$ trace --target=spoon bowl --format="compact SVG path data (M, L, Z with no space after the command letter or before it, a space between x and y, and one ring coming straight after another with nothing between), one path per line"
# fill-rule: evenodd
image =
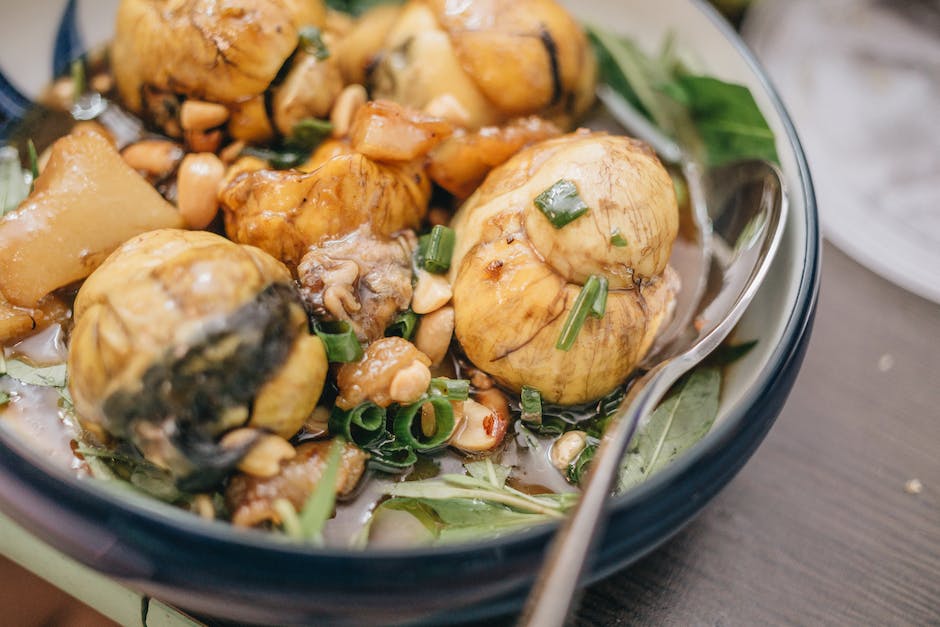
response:
M787 212L787 198L781 173L775 165L761 160L741 161L710 170L700 177L697 164L654 128L638 126L616 101L601 93L612 114L639 137L648 141L665 160L680 164L689 186L693 223L698 246L690 256L693 263L677 264L683 292L688 292L677 304L672 323L666 328L641 366L641 375L634 380L604 434L588 472L580 501L556 536L526 604L519 624L543 627L565 624L578 584L605 518L604 512L626 451L642 419L650 414L677 379L700 362L730 334L761 285L782 238Z

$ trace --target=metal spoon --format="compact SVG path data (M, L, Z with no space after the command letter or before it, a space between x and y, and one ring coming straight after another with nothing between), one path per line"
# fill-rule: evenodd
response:
M651 413L674 382L712 352L732 331L763 281L781 239L786 221L787 199L780 171L772 164L758 160L737 162L723 168L708 170L702 178L696 165L671 141L639 115L629 116L629 104L613 92L599 94L614 117L668 160L681 165L688 182L703 265L684 274L678 267L684 291L689 285L696 294L684 304L680 302L671 327L644 361L645 372L635 380L606 431L591 465L579 503L558 532L520 618L520 625L547 627L564 625L585 566L606 517L605 509L625 453L640 421Z

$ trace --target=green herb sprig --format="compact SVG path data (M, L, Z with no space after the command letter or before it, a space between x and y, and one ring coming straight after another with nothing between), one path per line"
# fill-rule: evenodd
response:
M590 209L579 194L576 184L569 180L561 179L542 192L534 199L534 203L556 229L560 229L586 213Z

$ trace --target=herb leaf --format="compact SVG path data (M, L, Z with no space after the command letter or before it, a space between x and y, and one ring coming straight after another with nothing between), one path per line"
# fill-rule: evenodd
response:
M67 381L67 367L65 363L44 367L36 367L15 359L5 361L5 369L0 374L5 374L23 383L32 385L63 388Z
M9 402L10 398L9 394L6 391L0 390L0 407L1 407Z
M774 162L778 161L773 133L747 87L722 81L713 77L692 74L677 62L668 41L664 53L657 58L646 55L631 41L596 27L588 27L598 60L602 80L626 99L660 129L682 143L688 151L708 165L715 166L741 159L760 158Z
M615 227L611 232L610 238L610 242L613 246L618 247L626 247L628 244L619 227Z
M545 190L534 199L534 203L537 207L549 220L556 229L560 229L586 213L589 208L579 194L575 183L565 179L561 179Z
M713 166L744 158L760 158L772 162L779 162L773 134L749 90L742 85L727 83L711 77L686 75L677 79L686 95L689 114L700 135L706 149L706 163Z
M630 452L623 461L618 488L618 492L622 492L644 481L671 462L681 453L693 445L707 433L717 416L721 381L720 369L709 367L700 367L680 379L636 436Z
M27 197L30 191L30 177L21 167L18 152L11 146L2 146L0 150L0 216L18 207L21 202Z
M325 466L319 481L313 491L308 497L299 515L300 530L304 538L316 544L322 544L322 528L332 514L335 505L337 477L345 443L341 437L337 437L333 441L329 450Z

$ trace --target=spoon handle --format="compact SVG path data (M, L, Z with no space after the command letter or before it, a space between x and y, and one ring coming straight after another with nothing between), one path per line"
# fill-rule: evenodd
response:
M604 510L608 502L614 481L618 474L622 459L641 419L652 411L679 375L670 365L672 361L668 360L659 364L634 382L618 410L618 415L608 426L589 469L585 486L578 504L556 535L518 623L527 627L559 627L564 625L573 604L573 599L586 564L606 517Z

